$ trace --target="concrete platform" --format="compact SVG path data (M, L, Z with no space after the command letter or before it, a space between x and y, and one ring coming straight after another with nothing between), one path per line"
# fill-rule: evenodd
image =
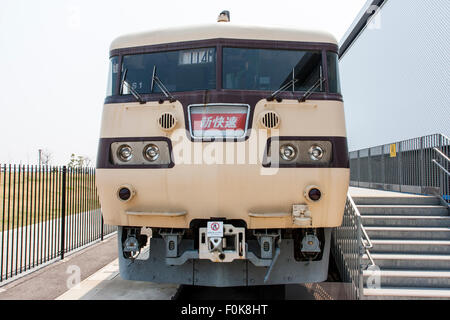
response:
M354 187L350 187L349 192L352 197L422 197L427 198L428 196L405 193L387 191L371 189L362 188Z
M118 259L117 259L83 281L77 286L69 290L55 300L171 300L176 294L178 289L177 285L156 284L145 282L128 281L120 279L119 272Z
M280 286L220 288L206 287L182 286L170 284L158 284L146 282L128 281L121 279L119 273L118 260L115 260L83 281L76 287L69 290L55 300L170 300L174 299L189 300L258 300L260 299L279 300L347 300L345 284L341 283L328 283ZM285 287L281 292L278 287Z

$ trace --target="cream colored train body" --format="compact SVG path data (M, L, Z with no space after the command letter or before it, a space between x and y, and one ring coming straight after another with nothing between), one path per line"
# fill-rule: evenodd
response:
M107 224L119 226L119 255L121 276L126 279L168 283L219 286L234 286L320 282L326 280L329 258L331 229L341 225L349 181L349 166L343 100L340 92L336 40L326 33L287 29L238 26L228 23L213 25L163 30L120 37L111 45L111 64L108 94L104 104L97 166L97 185L104 218Z

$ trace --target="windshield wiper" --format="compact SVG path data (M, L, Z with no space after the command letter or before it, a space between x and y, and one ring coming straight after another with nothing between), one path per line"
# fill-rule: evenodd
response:
M322 67L320 67L320 77L312 87L306 91L304 95L300 98L299 97L298 102L305 102L312 94L316 88L320 86L322 92L322 85L327 79L323 77L323 74Z
M287 83L279 89L271 94L270 96L265 99L270 102L271 101L277 100L277 102L281 102L282 100L281 98L277 98L277 97L280 93L284 91L291 86L292 86L292 92L295 92L295 85L298 81L298 79L295 79L295 67L292 71L292 79Z
M305 93L302 97L298 99L298 102L304 102L313 94L315 89L323 84L326 80L325 78L321 78L306 92Z
M129 70L125 69L122 79L121 84L120 90L120 94L123 95L123 93L124 85L125 85L134 97L138 100L140 104L146 104L146 102L138 92L130 85L126 79L127 71Z
M153 72L151 86L151 93L153 93L154 89L155 82L166 97L170 99L168 100L172 103L176 101L177 101L165 86L159 78L156 73L156 64L153 69ZM162 101L164 100L160 100L160 103L164 102Z

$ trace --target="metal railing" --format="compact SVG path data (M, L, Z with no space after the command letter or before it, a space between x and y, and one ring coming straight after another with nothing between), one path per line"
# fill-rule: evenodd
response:
M440 134L426 136L356 151L350 152L351 186L420 194L429 194L439 196L448 204L450 204L450 163L449 159L450 149L450 138Z
M348 194L345 207L343 222L341 226L333 230L332 239L332 244L333 255L343 282L347 284L345 287L347 290L347 297L356 300L360 299L363 295L364 285L364 271L370 266L376 265L369 250L374 247L362 223L361 215L352 197ZM363 263L365 254L367 257L367 263Z
M114 232L116 228L104 224L95 185L95 168L73 168L46 166L12 165L1 165L0 170L0 276L0 283L12 279L21 274L57 259L64 259L65 254L87 245L98 240L103 240L104 236Z

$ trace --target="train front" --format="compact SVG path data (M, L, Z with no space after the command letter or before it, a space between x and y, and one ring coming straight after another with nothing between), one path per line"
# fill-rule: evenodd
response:
M211 26L164 30L121 37L112 43L108 95L104 105L97 163L97 185L105 223L117 226L121 278L132 280L222 287L255 285L322 282L327 278L332 228L341 225L349 182L349 166L343 101L339 84L337 45L334 38L324 33L275 28L240 27L229 24L220 24Z

